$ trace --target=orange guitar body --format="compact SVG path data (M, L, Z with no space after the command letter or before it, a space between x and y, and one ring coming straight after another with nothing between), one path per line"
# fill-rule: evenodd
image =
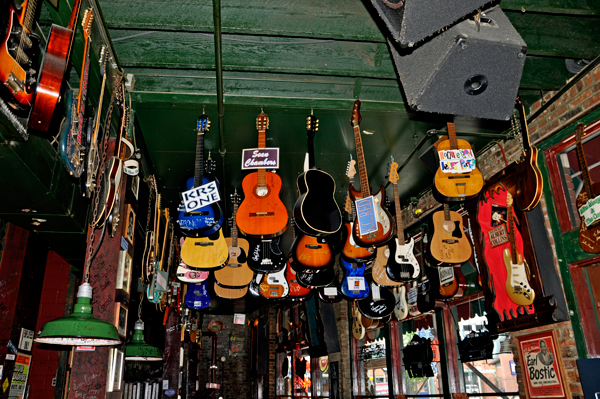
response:
M458 201L460 202L471 199L478 195L484 185L484 181L480 171L476 168L470 172L466 173L445 173L438 167L434 181L437 192L447 201ZM439 143L437 147L437 151L453 150L458 150L462 149L471 150L470 144L466 140L456 139L457 144L457 148L452 148L449 140L445 140Z
M295 260L303 266L311 268L318 268L327 266L332 260L333 256L331 248L327 242L321 239L303 234L298 237L293 246L293 256Z
M394 236L394 229L391 223L391 216L387 210L383 206L386 197L384 185L380 189L377 193L373 194L375 201L375 205L374 209L377 222L378 231L368 234L360 235L360 229L357 221L354 223L353 230L354 239L357 244L365 247L376 246L383 246ZM361 191L357 191L351 185L349 189L351 197L354 201L363 198Z
M457 297L462 297L466 289L466 279L464 275L461 270L460 266L448 266L453 268L454 274L454 278L450 281L444 284L440 283L439 290L440 295L445 299Z
M371 259L375 257L377 252L375 247L362 247L357 245L354 241L352 233L353 229L353 223L345 222L344 227L347 233L345 242L342 250L342 254L348 259L356 261L365 261Z
M266 194L262 196L257 195L258 181L258 171L248 175L243 179L242 186L245 197L243 201L240 205L236 217L236 222L240 231L248 236L255 237L266 238L275 237L281 234L286 230L288 221L287 209L278 196L282 186L281 178L276 173L266 172Z

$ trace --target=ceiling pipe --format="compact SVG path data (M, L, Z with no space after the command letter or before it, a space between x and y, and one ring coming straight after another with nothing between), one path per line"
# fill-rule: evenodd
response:
M217 90L217 106L218 114L219 136L220 147L219 152L223 158L226 152L224 141L224 128L223 119L224 115L223 92L223 81L222 58L221 26L221 13L220 0L213 0L213 10L214 32L215 59Z

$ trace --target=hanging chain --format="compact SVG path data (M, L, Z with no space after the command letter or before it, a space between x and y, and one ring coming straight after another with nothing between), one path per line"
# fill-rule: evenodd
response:
M141 321L142 310L142 306L144 297L144 294L146 290L146 285L144 284L142 284L142 289L140 295L140 303L138 309L138 321Z

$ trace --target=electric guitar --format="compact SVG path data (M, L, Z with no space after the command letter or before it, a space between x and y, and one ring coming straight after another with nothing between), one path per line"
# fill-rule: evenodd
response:
M410 316L417 316L421 314L421 313L417 305L418 297L418 287L416 281L412 281L409 285L409 288L407 294L407 300L408 312Z
M404 284L399 287L394 287L395 300L396 302L394 309L394 315L397 320L401 321L405 319L408 315L408 311L409 311L407 302L406 297L406 288Z
M515 167L515 173L517 180L515 195L515 203L518 208L523 211L531 211L540 201L543 189L543 179L537 163L538 152L537 148L531 145L530 141L525 113L524 106L518 95L516 101L516 106L518 117L518 121L511 117L511 123L513 123L513 130L520 133L522 144L522 153Z
M365 277L365 263L352 263L347 261L342 257L340 257L340 265L343 271L343 276L341 290L342 295L348 300L356 300L366 298L369 294L370 290Z
M407 244L405 238L397 182L400 179L397 172L398 164L392 160L390 168L389 180L392 184L394 193L394 198L396 217L396 229L397 233L395 239L389 242L389 256L387 266L387 274L390 279L396 281L405 281L417 278L421 272L419 264L416 259L413 252L414 246L414 240L411 236Z
M184 236L197 238L209 236L215 233L221 228L224 218L223 213L218 202L214 202L210 204L201 206L201 200L198 207L189 212L181 210L178 215L178 223ZM208 131L210 126L210 122L207 115L203 113L199 117L197 123L197 136L194 177L189 178L186 182L186 191L202 186L216 180L218 188L218 181L204 173L204 136Z
M148 283L153 273L155 261L156 251L157 249L155 245L155 232L158 233L157 227L158 219L158 214L161 204L161 196L158 194L156 186L155 176L151 176L149 179L150 197L153 193L155 194L154 221L153 229L150 231L150 212L148 212L147 219L147 227L145 239L145 246L142 261L142 278L144 283Z
M439 295L444 299L454 298L463 296L466 289L466 279L459 264L454 266L437 266L439 277Z
M246 286L253 280L254 273L247 264L247 259L249 248L249 244L247 240L238 238L238 230L235 221L235 217L240 199L237 192L232 195L233 207L232 225L231 232L231 237L225 238L229 251L229 260L224 268L214 272L215 279L218 285L229 288L238 288Z
M463 232L463 218L458 212L450 211L449 204L443 204L444 210L435 212L432 217L432 222L434 229L429 248L431 256L439 262L457 264L465 262L470 259L472 252L472 248L466 236Z
M378 320L382 319L393 313L396 302L394 294L389 289L380 287L372 281L371 277L367 274L367 282L370 287L369 295L366 298L356 301L360 312L369 319Z
M3 97L14 113L19 116L26 117L33 101L37 80L37 62L39 54L39 37L33 33L37 10L37 0L30 0L24 1L21 7L15 7L12 1L3 1L0 11L3 15L1 20L5 22L2 27L4 35L0 44L0 79Z
M206 281L196 284L191 284L188 289L184 297L184 301L186 306L191 309L203 309L209 306L211 299L209 294L207 290L207 282Z
M63 120L60 127L59 146L59 151L63 165L72 178L79 178L82 174L84 166L84 160L86 152L86 139L84 135L85 110L86 106L90 60L90 41L91 31L94 15L90 8L84 11L82 23L84 39L84 44L83 63L81 73L79 89L76 100L73 90L67 92L66 100L67 114Z
M510 246L503 251L503 258L507 270L506 289L508 295L511 300L518 305L529 306L535 301L535 292L531 287L528 280L530 275L529 267L522 254L517 251L515 228L513 213L513 201L511 193L507 193L507 212Z
M207 271L198 271L190 268L182 261L178 266L176 273L177 279L185 283L199 283L204 281L209 278L210 273Z
M297 274L288 261L286 268L285 276L289 286L289 298L293 301L302 301L306 299L312 295L313 291L308 287L306 287L299 283L297 278Z
M362 317L355 303L352 303L352 318L353 316L352 333L353 337L358 340L363 339L366 331L361 321Z
M583 124L576 125L576 149L582 177L584 184L584 188L579 194L576 201L576 205L581 215L581 208L591 200L595 199L600 193L600 183L592 181L583 149L583 145L582 140L584 128ZM579 240L581 247L585 252L592 253L600 253L600 223L595 222L588 226L582 218L579 230Z
M286 266L284 264L284 268L279 271L273 273L269 273L265 274L259 286L259 294L263 297L267 299L283 299L289 295L290 288L285 276Z
M248 266L254 271L260 273L273 273L282 270L286 264L286 258L279 246L281 237L276 237L271 239L258 240L250 239L247 261Z
M308 165L308 169L297 178L297 185L300 195L295 204L294 209L294 215L298 228L304 233L311 236L319 237L337 232L341 227L342 222L341 213L334 197L336 189L335 181L332 176L325 172L315 168L314 151L314 147L313 142L315 133L318 129L318 119L311 115L307 116Z
M470 145L467 141L456 138L456 134L455 127L453 122L448 122L448 140L443 141L438 144L437 149L440 160L440 166L436 173L434 181L434 194L440 202L463 202L475 198L482 188L484 183L482 175L475 165L476 162L475 157Z
M250 237L261 238L271 238L280 235L286 230L288 222L287 209L279 197L282 184L281 178L276 173L268 172L262 167L256 172L250 173L241 181L245 197L239 208L236 218L237 225L241 232ZM259 135L258 148L264 148L266 144L266 132L269 122L268 116L262 111L257 117L256 124Z
M370 233L365 234L361 234L361 228L360 223L356 222L353 227L353 237L355 242L360 245L365 247L376 246L384 246L392 237L394 232L391 222L391 216L387 210L382 206L385 204L385 187L382 185L379 191L373 197L373 213L369 219L365 219L365 225L375 226L376 230ZM361 187L361 191L356 191L352 185L349 186L350 194L354 201L371 197L371 195L363 151L360 128L359 124L362 118L360 112L360 101L356 100L354 104L351 121L354 131L354 135L356 146L358 166Z
M292 263L292 266L296 272L298 282L302 285L306 287L315 287L317 288L329 286L333 282L336 277L336 273L333 266L328 266L320 269L300 268L295 267L295 263Z
M438 271L433 268L424 265L424 268L421 279L417 284L418 290L417 303L417 307L420 313L427 313L434 310L436 303L436 299L438 296L438 290L436 289L439 285Z
M190 237L186 237L181 249L181 260L187 264L189 268L196 270L219 269L225 266L229 258L229 254L228 245L220 228L217 232L207 237L202 237L196 238Z

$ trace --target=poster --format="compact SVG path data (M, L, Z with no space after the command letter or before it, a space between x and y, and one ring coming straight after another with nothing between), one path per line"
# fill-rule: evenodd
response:
M521 337L517 337L519 350L521 355L521 361L527 397L531 399L536 398L567 398L566 385L563 378L562 359L559 351L556 345L557 340L554 332L552 330Z
M11 383L10 388L9 396L22 398L25 394L25 390L27 385L31 356L27 355L22 355L20 354L16 356L14 369Z
M231 334L229 339L230 347L230 356L240 356L245 354L245 334L241 333L236 334Z

